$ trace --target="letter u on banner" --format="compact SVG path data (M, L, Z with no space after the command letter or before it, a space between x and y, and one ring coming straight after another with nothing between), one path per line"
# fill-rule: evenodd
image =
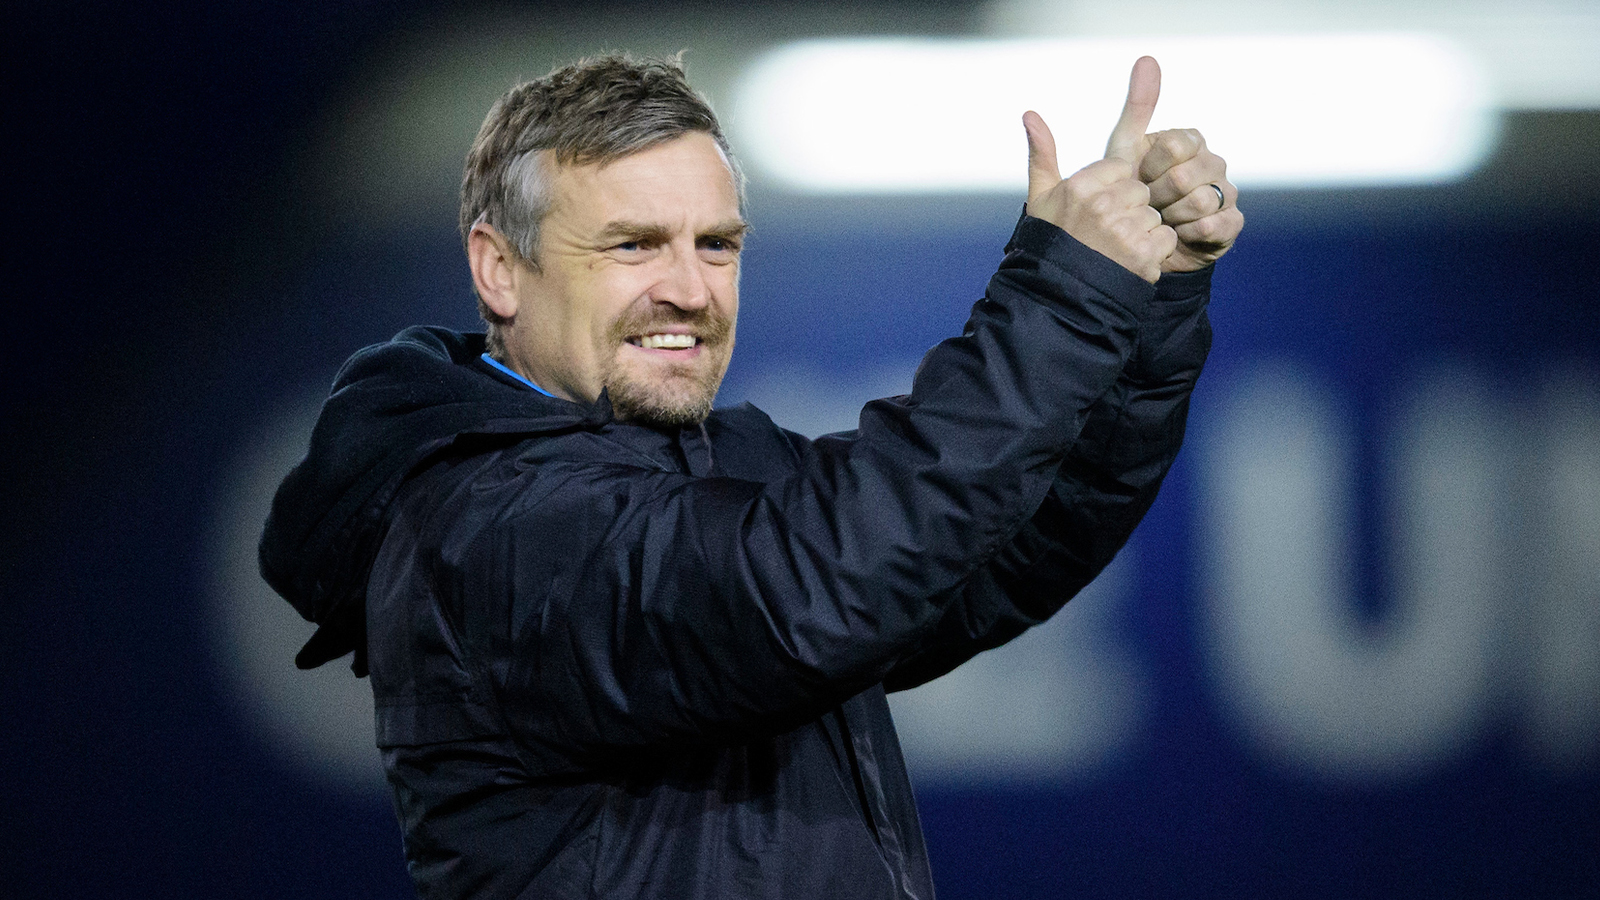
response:
M1399 409L1384 456L1389 497L1357 497L1354 418L1330 392L1305 375L1287 368L1261 368L1239 382L1202 444L1202 503L1198 526L1205 587L1202 643L1222 708L1261 754L1287 768L1329 780L1362 783L1402 780L1428 774L1475 743L1491 709L1490 682L1503 641L1496 616L1502 591L1498 516L1503 507L1494 415L1469 378L1429 378ZM1389 561L1393 594L1379 622L1364 622L1353 594L1360 566ZM1387 507L1378 561L1358 558L1356 502L1378 502Z

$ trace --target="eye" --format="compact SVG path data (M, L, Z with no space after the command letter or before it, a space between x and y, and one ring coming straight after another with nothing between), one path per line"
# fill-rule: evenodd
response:
M625 262L642 262L652 258L655 252L660 249L660 242L647 237L638 237L618 241L606 248L606 253Z
M730 261L738 255L740 248L739 240L723 236L709 236L702 238L699 242L699 249L706 255L717 261Z

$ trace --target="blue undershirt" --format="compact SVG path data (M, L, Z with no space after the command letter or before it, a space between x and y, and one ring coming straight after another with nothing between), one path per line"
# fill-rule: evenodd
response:
M528 387L548 397L556 398L554 396L520 374L507 367L487 353L483 353L480 357L483 361Z

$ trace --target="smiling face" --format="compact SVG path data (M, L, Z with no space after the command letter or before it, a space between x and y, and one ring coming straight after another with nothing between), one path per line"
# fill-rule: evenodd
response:
M546 390L567 399L593 402L605 388L618 418L666 426L690 424L707 416L731 356L738 306L739 255L745 229L733 174L711 136L694 131L607 164L563 166L544 159L549 208L541 222L536 269L517 263L514 282L515 311L506 333L506 363Z

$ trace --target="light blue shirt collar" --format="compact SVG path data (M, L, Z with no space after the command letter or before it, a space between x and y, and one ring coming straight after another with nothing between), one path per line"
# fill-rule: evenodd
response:
M492 357L487 353L483 353L480 358L488 364L537 392L546 396L554 398L554 396L520 374L511 369Z

